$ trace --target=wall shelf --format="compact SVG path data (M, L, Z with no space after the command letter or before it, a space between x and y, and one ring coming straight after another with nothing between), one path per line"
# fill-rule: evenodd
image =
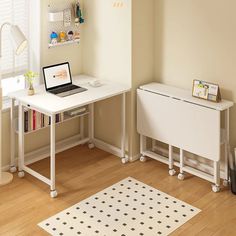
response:
M48 46L50 48L60 47L61 46L73 44L79 44L80 40L81 39L74 39L76 40L67 41L60 43L59 41L57 44L53 44L49 43Z

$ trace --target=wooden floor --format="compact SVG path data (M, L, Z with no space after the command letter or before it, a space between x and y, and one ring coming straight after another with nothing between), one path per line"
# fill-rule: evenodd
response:
M90 150L85 146L84 146L65 151L57 156L57 168L56 166L57 188L59 194L58 198L52 200L49 196L49 187L34 178L26 174L25 179L19 179L15 174L13 183L0 189L0 236L17 236L15 235L33 236L48 235L36 225L43 220L67 208L117 182L129 176L133 177L143 182L197 207L203 210L201 213L177 230L171 235L187 235L216 236L236 235L236 196L232 195L229 190L225 189L219 193L213 193L209 183L196 177L190 176L183 181L179 181L176 176L172 177L168 175L167 166L150 159L145 163L135 162L122 165L120 159L98 149ZM49 158L32 165L33 168L45 175L49 175Z

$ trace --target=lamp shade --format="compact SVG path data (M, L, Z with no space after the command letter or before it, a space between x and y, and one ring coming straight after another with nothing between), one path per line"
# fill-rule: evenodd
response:
M11 36L12 40L16 55L20 55L24 50L27 46L27 40L26 38L20 29L17 25L12 25L11 28L10 33L11 31Z

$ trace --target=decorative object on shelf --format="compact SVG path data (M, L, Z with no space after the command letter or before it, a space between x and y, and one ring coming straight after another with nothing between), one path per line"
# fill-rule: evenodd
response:
M63 19L64 15L62 11L60 12L50 12L48 15L49 22L58 22L63 21Z
M50 36L51 40L51 44L54 45L56 45L58 42L58 34L56 32L52 32Z
M219 85L203 81L199 80L194 80L193 83L192 96L195 97L211 101L216 102L220 102L221 100L221 95Z
M67 37L68 41L72 41L74 37L74 32L71 30L67 32Z
M79 25L83 23L84 21L82 14L81 3L77 0L71 0L69 1L63 1L59 3L56 1L50 1L50 4L48 6L48 33L49 37L48 42L48 48L54 48L66 45L70 45L79 44L80 40L80 34Z
M66 33L63 31L62 30L59 34L60 43L61 41L62 43L66 41Z
M74 36L74 40L80 39L80 35L79 31L75 31Z
M64 27L69 27L71 24L71 19L72 17L71 10L69 7L67 10L66 8L63 12L63 17Z
M28 71L28 72L24 74L25 79L28 83L29 84L28 95L31 96L35 94L34 88L33 85L34 80L38 75L38 74L32 71Z
M84 19L82 13L81 6L79 0L76 0L76 2L73 6L75 14L75 24L78 28L79 24L83 24L84 23Z
M3 29L5 26L9 26L10 28L10 34L13 44L14 50L16 55L20 55L25 49L27 46L27 40L22 32L19 27L8 22L6 22L2 24L0 28L0 61L2 57L2 33ZM0 186L6 185L6 184L10 183L13 179L13 175L10 173L6 172L2 172L2 149L1 145L2 137L2 96L1 77L1 70L0 72Z

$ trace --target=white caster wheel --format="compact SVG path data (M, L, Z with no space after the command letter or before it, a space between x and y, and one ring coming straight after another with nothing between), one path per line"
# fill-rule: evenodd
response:
M224 180L223 182L223 186L226 187L230 186L229 185L229 181L228 180Z
M11 166L10 168L10 172L13 173L14 173L18 170L17 169L15 166Z
M176 172L174 169L170 169L169 171L169 175L172 176L173 176L177 173Z
M142 155L140 158L141 163L142 162L146 162L147 160L147 158L146 157Z
M19 173L18 171L18 176L19 178L23 178L25 175L24 171L20 171Z
M215 194L216 193L220 191L220 186L216 185L212 185L212 190Z
M125 157L121 159L122 163L123 164L124 164L128 163L129 159L126 157Z
M92 149L96 146L92 143L89 143L88 145L89 149Z
M54 190L50 192L51 199L52 198L56 198L57 196L58 195L56 190Z
M179 181L180 180L184 180L185 177L183 173L179 173L178 176Z

